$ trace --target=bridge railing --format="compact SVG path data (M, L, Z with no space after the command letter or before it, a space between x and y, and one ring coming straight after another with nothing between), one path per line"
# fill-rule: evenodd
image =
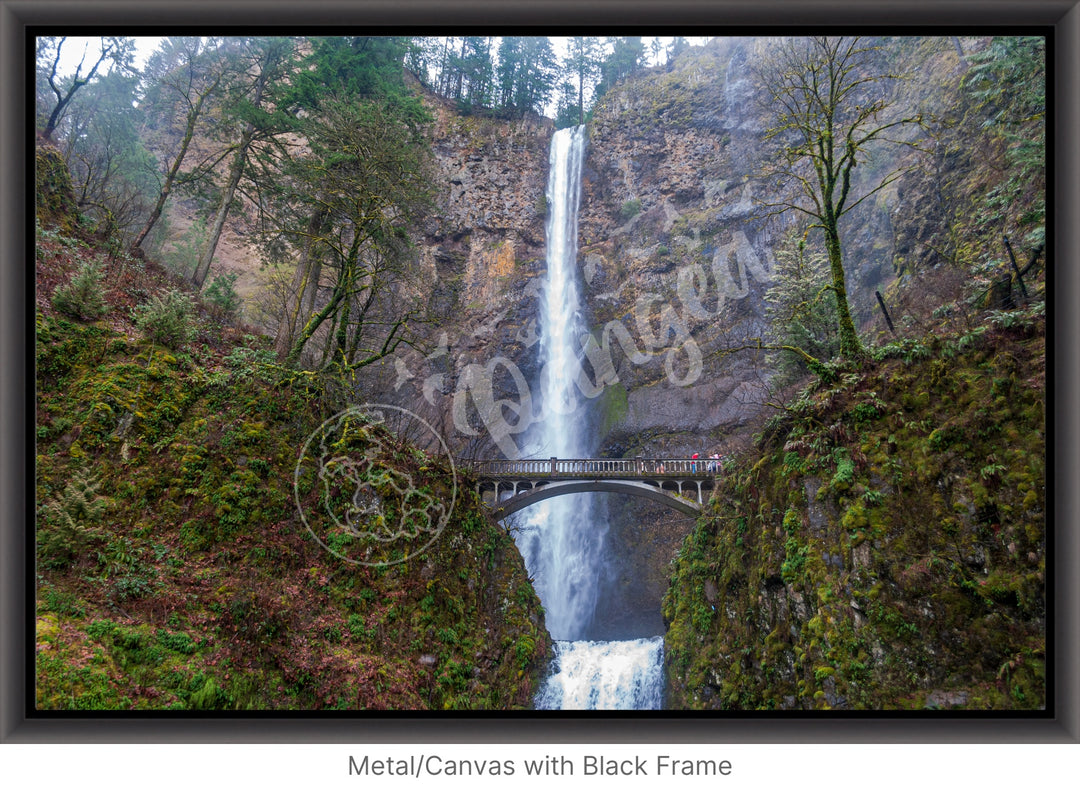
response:
M706 477L722 470L722 461L709 458L678 458L566 459L550 458L546 459L505 460L480 460L468 461L464 464L479 476L500 477L595 478L602 477Z

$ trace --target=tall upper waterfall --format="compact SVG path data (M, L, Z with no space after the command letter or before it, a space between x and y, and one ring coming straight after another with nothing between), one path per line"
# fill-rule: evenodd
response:
M557 642L555 671L536 697L536 707L546 709L659 709L662 705L663 638L609 642L588 641L596 610L603 563L606 522L594 508L594 493L579 493L547 499L520 512L515 537L545 609L546 626ZM541 418L528 444L533 457L571 458L592 456L595 445L575 379L579 365L580 340L586 331L579 301L577 269L577 222L585 144L585 127L557 131L552 140L549 163L546 272L540 307Z

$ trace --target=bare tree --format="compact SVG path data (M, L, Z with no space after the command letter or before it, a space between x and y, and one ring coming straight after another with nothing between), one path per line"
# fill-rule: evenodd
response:
M65 81L59 74L61 55L67 37L58 38L43 38L39 44L37 56L40 70L43 66L45 78L56 99L56 103L52 110L42 131L44 138L51 140L54 133L67 107L77 91L88 84L95 76L102 65L109 61L121 66L128 66L133 50L133 40L121 37L101 37L100 51L97 59L84 77L82 73L87 55L86 48L69 82Z
M841 220L861 203L897 179L905 170L897 167L865 189L853 192L853 175L873 143L893 141L890 131L921 122L921 116L903 117L889 116L891 105L885 94L889 83L898 77L880 69L875 56L878 49L857 37L782 38L760 73L776 118L765 137L779 142L779 151L768 173L778 188L777 198L764 203L778 214L791 209L811 217L811 227L822 230L831 271L830 289L835 295L841 356L859 358L864 350L851 316L846 287L840 228Z

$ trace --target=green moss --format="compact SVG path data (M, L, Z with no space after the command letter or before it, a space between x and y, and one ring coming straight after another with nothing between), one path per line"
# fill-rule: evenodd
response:
M628 393L624 384L620 382L606 387L598 400L599 405L597 411L600 420L599 425L600 429L599 436L602 440L626 419L628 411Z
M847 530L855 530L867 528L870 524L868 515L866 509L861 501L856 501L851 503L845 512L841 520L841 526Z
M746 709L765 707L871 709L942 707L1014 709L1039 707L1045 699L1045 680L1037 666L1045 622L1043 505L1038 488L1045 465L1041 421L1034 427L1020 418L1042 390L1041 326L1035 325L1030 336L1005 340L986 334L953 346L948 360L905 355L807 396L789 418L775 423L746 468L733 467L721 478L714 503L688 540L673 565L671 588L664 601L670 686L675 707ZM705 616L699 590L709 576L725 583L724 613ZM991 379L1020 392L1008 402L990 407L984 398ZM913 402L912 387L933 383L950 397L947 402ZM799 511L810 495L814 527L805 528ZM849 436L851 420L857 423L858 446L826 435ZM1016 653L1019 639L1029 640L1030 659ZM946 344L927 340L925 351L947 349ZM871 403L876 412L864 408L855 419L851 409ZM975 363L988 369L978 378Z
M38 318L39 445L50 447L38 457L39 545L64 536L58 513L48 509L74 480L80 462L93 463L100 487L91 493L110 499L101 512L78 522L97 536L59 558L40 597L39 614L55 616L41 627L39 706L53 708L127 709L520 708L527 707L552 655L542 611L512 538L487 520L477 498L458 488L453 514L436 543L417 556L408 540L395 553L415 555L395 567L357 568L327 554L298 520L293 484L296 453L324 418L329 398L315 378L265 367L274 357L258 340L223 353L206 347L178 353L146 342L131 344L116 332L41 313ZM379 441L383 473L392 468L407 472L421 497L448 499L454 489L447 464L415 449L375 423L358 425L338 453L347 458ZM324 506L315 474L302 473L295 488L313 515ZM327 540L340 531L314 526ZM87 650L96 658L90 666L82 663Z
M52 144L39 144L36 149L36 166L35 170L36 190L36 203L35 207L38 223L44 227L59 229L62 233L69 234L75 232L78 226L78 208L69 171L61 153Z

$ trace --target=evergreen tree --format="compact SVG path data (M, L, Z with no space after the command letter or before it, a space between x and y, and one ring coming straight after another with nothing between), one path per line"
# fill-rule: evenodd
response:
M680 36L675 36L672 40L667 49L667 61L670 62L674 60L690 47L688 40Z
M410 41L399 37L353 37L318 41L303 65L297 80L280 88L271 99L276 108L288 109L292 133L306 145L282 149L273 165L259 163L259 170L274 187L266 193L270 247L295 254L298 262L275 344L282 362L296 366L310 344L321 343L321 365L349 373L386 356L405 340L414 309L406 303L398 284L409 278L410 226L427 208L431 198L430 148L422 128L431 117L403 82L403 68ZM279 163L284 173L272 174Z
M303 126L310 152L292 160L288 166L296 201L320 219L318 241L332 268L333 283L328 296L303 322L284 359L289 366L298 364L304 348L320 329L327 329L323 361L351 371L387 356L403 340L411 314L408 310L388 318L370 312L383 309L395 282L402 278L410 246L407 228L430 203L431 187L426 145L420 129L382 103L325 98L319 115ZM295 241L311 234L302 215L291 234ZM372 345L369 340L372 333L379 339Z
M252 156L252 149L257 142L268 140L284 130L284 114L267 112L264 107L265 97L270 87L291 72L295 41L283 37L253 38L245 43L240 80L230 86L229 105L237 122L243 125L232 148L228 170L210 226L207 243L192 275L195 285L201 287L207 279L216 248L238 187ZM301 83L302 72L294 76L297 83Z
M546 37L504 37L500 46L498 74L499 107L520 115L527 113L542 113L555 86L558 74L558 63L550 42Z
M432 78L438 67L438 58L442 45L442 39L434 37L413 37L408 40L405 57L405 68L413 74L425 87L433 88Z
M555 124L557 130L581 124L581 117L577 89L572 81L564 79L559 88L559 98L556 109Z
M600 81L596 89L596 96L601 96L625 77L643 68L645 49L640 37L620 37L607 40L611 50L600 66Z
M658 37L652 39L649 48L652 64L660 64L660 55L665 52L662 41Z
M456 99L467 108L489 107L491 103L494 85L494 70L491 54L491 37L465 37L462 42L462 53L459 61L460 79L460 90Z
M804 372L809 356L819 361L827 361L839 353L834 333L836 322L835 298L829 288L829 263L820 252L808 252L805 237L790 237L777 253L772 282L765 294L767 327L775 335L775 344L789 349L776 348L771 359L784 379L791 379Z
M570 76L572 85L576 87L576 108L578 115L577 124L584 124L586 112L586 97L592 98L595 80L600 74L602 63L602 49L599 37L570 37L568 44L569 48L567 56L563 63L564 72Z

